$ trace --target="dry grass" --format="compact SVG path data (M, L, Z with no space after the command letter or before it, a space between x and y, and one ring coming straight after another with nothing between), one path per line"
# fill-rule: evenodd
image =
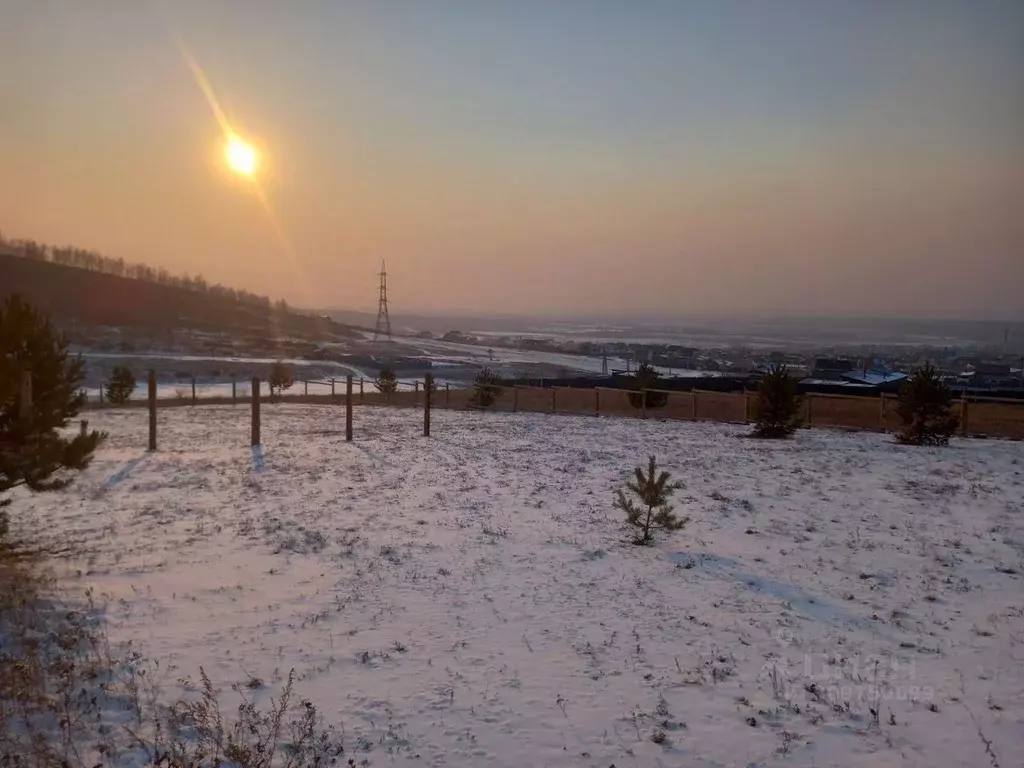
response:
M232 694L239 702L232 717L225 717L219 708L219 693L201 669L202 687L197 697L166 703L157 680L158 664L147 663L136 654L116 655L110 649L103 632L101 616L88 594L79 603L61 596L44 552L7 546L0 549L0 765L13 768L93 768L126 764L160 766L164 768L218 768L226 763L242 768L314 768L337 764L344 752L343 737L332 728L325 728L314 704L304 700L295 705L292 674L265 712L236 685Z

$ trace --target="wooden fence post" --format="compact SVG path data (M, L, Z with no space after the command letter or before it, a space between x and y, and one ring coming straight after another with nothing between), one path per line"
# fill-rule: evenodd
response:
M364 398L364 380L365 379L361 378L359 384L359 390L360 402L363 402Z
M450 405L450 383L446 383L446 388L445 405L448 406Z
M260 382L259 378L252 378L252 400L251 423L251 445L256 446L261 444L260 425Z
M308 380L304 380L303 382L304 386L304 396L308 396Z
M155 369L150 369L148 376L148 394L149 428L149 441L148 446L150 451L155 451L157 448L157 420L156 416L157 404L157 383Z
M335 396L335 379L332 377L330 381L331 387L331 393L332 401L334 400Z
M101 381L99 388L99 403L102 405L104 402L104 389L103 384Z
M804 397L804 424L808 427L812 426L812 409L811 405L812 393L806 393Z
M19 406L19 417L23 420L27 420L31 418L32 412L32 377L30 371L24 371L21 376Z
M431 396L432 376L428 373L425 378L424 385L424 436L430 437L431 401Z
M966 398L966 393L963 393L961 398L960 419L960 425L959 434L965 437L968 433L968 402Z
M234 406L237 402L237 383L233 377L231 384L232 390L232 403Z
M196 405L196 382L195 377L192 377L191 382L191 392L192 406Z
M352 421L353 380L352 374L348 374L346 378L346 442L351 442L353 438ZM362 379L360 382L362 391Z
M641 405L642 419L647 419L646 398L646 389L641 389L640 391Z
M84 437L87 435L89 422L87 419L81 419L80 422L80 436Z
M595 386L595 417L600 417L600 389Z
M880 403L879 410L879 416L878 427L880 431L884 431L885 419L885 397L884 393L880 393L879 399Z
M556 412L556 387L553 385L551 388L551 412L554 413Z
M744 395L745 401L745 415L744 420L749 423L751 420L751 410L750 405L751 401L751 397L749 393L745 391Z

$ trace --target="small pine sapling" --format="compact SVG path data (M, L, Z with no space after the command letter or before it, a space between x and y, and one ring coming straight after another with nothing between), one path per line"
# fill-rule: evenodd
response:
M136 386L136 380L131 370L126 366L115 366L105 386L106 395L109 402L113 404L123 404L129 401Z
M689 517L679 518L673 512L673 506L667 502L675 491L683 487L682 483L672 482L667 471L659 471L654 456L650 456L646 475L642 466L634 469L634 479L627 483L625 490L619 489L613 506L625 513L629 524L639 529L633 540L633 544L644 545L653 540L652 531L658 529L669 531L680 530L690 521ZM625 491L629 491L637 500L627 497Z
M86 469L105 433L85 430L73 436L65 429L83 408L85 398L80 386L84 376L84 361L69 354L69 341L54 329L49 318L15 293L0 306L0 544L2 546L7 517L2 509L12 503L6 492L22 485L37 492L63 489L71 480L71 472ZM22 403L20 387L26 371L31 377L31 405L26 408Z
M389 395L398 391L398 380L394 370L389 367L383 367L374 382L375 387L381 394Z
M800 425L799 413L801 400L798 394L796 381L789 373L785 366L774 366L765 373L760 382L754 406L755 429L754 436L771 439L781 439L791 436Z
M291 367L279 360L273 363L271 366L268 383L270 388L272 397L281 395L283 391L290 388L294 383Z
M483 408L490 407L503 392L500 377L486 366L474 377L474 394L470 401L472 405Z
M940 377L936 368L929 363L918 369L901 387L896 410L904 426L897 435L898 442L909 445L947 445L959 424L959 416L952 410L952 394Z
M646 363L641 363L638 367L631 383L632 392L628 396L631 406L638 410L644 408L648 409L664 407L668 400L668 394L664 392L645 391L656 387L661 376L654 367Z

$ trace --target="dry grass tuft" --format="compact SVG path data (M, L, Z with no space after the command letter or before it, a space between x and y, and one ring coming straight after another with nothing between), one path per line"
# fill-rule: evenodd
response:
M203 669L200 695L167 703L157 680L158 664L148 664L133 652L119 658L112 654L102 629L101 615L88 594L78 603L61 596L44 553L7 546L0 548L0 745L1 765L13 768L100 768L125 764L158 766L162 768L219 768L226 763L241 768L319 768L336 764L344 751L343 740L333 728L325 727L313 703L305 700L293 705L293 673L265 712L260 710L239 685L233 688L240 701L233 717L225 718L219 707L219 694Z

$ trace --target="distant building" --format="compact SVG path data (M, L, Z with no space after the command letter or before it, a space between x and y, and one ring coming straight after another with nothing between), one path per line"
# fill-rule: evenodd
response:
M1024 375L1020 369L1014 369L1011 365L1000 362L976 362L958 377L964 383L973 388L1004 389L1011 389L1024 387Z
M1012 370L1010 365L997 362L979 362L972 366L974 374L981 377L1006 377L1011 375Z
M817 358L815 362L810 378L817 380L828 381L842 381L845 374L857 368L854 362L847 359L825 358Z
M841 378L845 381L881 387L893 386L897 386L909 377L906 373L890 371L882 369L872 369L866 371L856 370L852 370L842 374Z
M651 363L656 366L679 370L697 370L699 367L697 358L695 354L659 353L651 356Z

